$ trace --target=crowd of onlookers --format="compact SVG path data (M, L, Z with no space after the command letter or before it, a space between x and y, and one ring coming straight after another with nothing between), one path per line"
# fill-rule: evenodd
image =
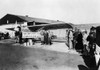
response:
M89 34L87 31L87 30L82 31L79 29L75 28L74 30L72 29L66 30L66 43L69 48L70 49L74 49L79 52L84 53L85 52L86 53L87 51L87 54L93 55L95 51L95 45L96 41L95 43L96 39L96 28L95 27L91 27L90 30ZM53 33L48 30L41 30L40 35L41 33L42 38L40 39L41 43L41 45L47 44L45 45L51 45L52 43ZM28 39L30 38L26 38L22 39L22 32L20 27L19 30L20 31L15 31L16 42L23 43L24 42L28 42ZM32 42L35 42L34 38L32 39L31 37Z
M95 27L91 27L90 30L90 31L88 34L87 30L81 31L81 30L76 28L73 32L73 30L69 30L65 31L67 32L67 37L68 45L69 49L75 49L77 51L87 55L94 55L96 46L95 42L96 44L96 28Z

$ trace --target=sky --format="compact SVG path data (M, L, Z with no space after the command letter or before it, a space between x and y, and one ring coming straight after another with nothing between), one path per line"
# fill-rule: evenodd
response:
M31 17L41 18L53 20L58 20L66 22L69 22L75 24L80 24L95 23L100 23L100 0L0 0L0 18L1 18L8 13L11 14L23 15L23 16L27 15Z

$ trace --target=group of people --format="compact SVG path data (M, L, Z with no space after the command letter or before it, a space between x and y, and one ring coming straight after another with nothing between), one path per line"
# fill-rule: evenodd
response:
M71 30L67 30L67 35L68 33L67 37L68 39L67 42L68 40L68 45L69 49L74 49L79 52L83 53L87 51L87 55L89 52L90 55L94 55L95 50L96 46L95 48L96 38L96 28L95 27L91 27L90 30L89 35L86 30L82 31L79 29L75 29L75 31Z
M45 45L51 45L52 43L52 39L51 41L52 37L52 31L51 33L48 29L48 31L46 30L42 30L40 31L41 39L40 37L41 45L47 44ZM21 27L16 27L19 29L16 29L15 34L16 43L21 43L25 42L26 43L31 39L34 44L36 41L34 38L22 38L22 34Z
M2 33L4 32L0 33L0 40L3 39L9 39L10 37L9 33L8 32Z
M46 44L47 45L51 45L52 43L52 39L51 41L52 37L52 32L44 30L41 31L42 38L41 39L41 43L42 45Z
M96 46L95 48L96 38L96 29L97 28L93 27L90 29L90 33L88 34L86 30L84 31L79 30L81 29L75 29L75 31L71 30L73 29L67 30L66 29L67 37L66 35L67 39L66 37L67 41L67 44L70 50L71 49L75 49L77 51L82 53L87 51L90 55L94 55L95 50ZM43 44L47 45L51 45L52 43L52 39L53 33L48 30L41 30L40 35L41 33L42 38L41 39L41 45L45 45ZM16 42L21 43L22 43L22 34L20 26L18 31L15 31ZM26 38L25 42L29 41L27 39Z

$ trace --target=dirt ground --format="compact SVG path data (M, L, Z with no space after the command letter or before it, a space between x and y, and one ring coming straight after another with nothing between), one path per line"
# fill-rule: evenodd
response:
M86 65L85 64L82 58L79 54L67 53L68 52L64 53L66 52L60 52L48 50L43 49L39 48L35 48L25 47L18 45L13 45L14 43L14 41L10 40L3 40L5 41L0 41L0 70L88 70Z

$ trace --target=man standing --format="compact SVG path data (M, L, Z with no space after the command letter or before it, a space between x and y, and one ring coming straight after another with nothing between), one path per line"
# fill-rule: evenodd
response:
M48 31L48 44L51 45L52 43L51 39L52 35L52 32Z
M81 32L80 30L76 39L76 43L77 41L76 46L77 47L75 47L77 51L83 53L83 36Z
M73 48L76 49L76 45L77 41L76 40L78 36L79 33L79 29L76 28L73 34Z
M86 29L83 33L83 44L84 50L84 54L88 55L88 44L87 40L88 34L87 36L87 32Z
M46 44L47 46L48 42L48 32L46 31L44 31L44 44Z
M16 43L19 43L19 28L18 27L14 29L15 31L15 37Z
M93 26L90 30L89 36L87 37L87 41L89 41L89 47L90 51L89 52L91 56L94 56L94 52L96 48L96 44L95 46L96 40L96 35L95 28Z
M19 31L19 43L22 43L22 34L21 27L18 27L19 29L18 33Z
M43 30L41 30L40 34L42 35L41 40L41 45L44 45L45 43L44 39L45 31Z
M72 49L73 47L73 34L72 30L69 30L68 39L69 49Z

